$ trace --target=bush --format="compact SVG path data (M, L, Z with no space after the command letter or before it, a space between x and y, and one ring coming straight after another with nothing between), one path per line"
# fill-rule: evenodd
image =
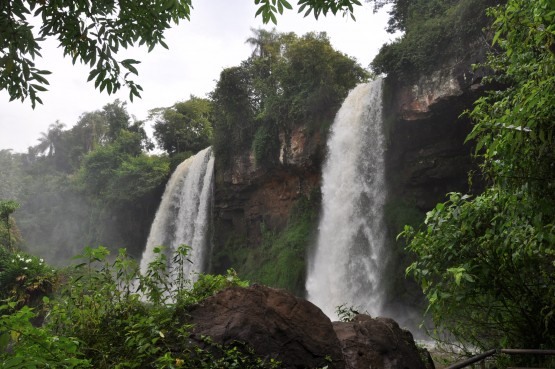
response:
M254 154L256 164L259 166L277 164L279 153L279 138L277 132L273 132L271 128L266 125L261 125L255 133L252 145L252 150Z
M53 288L57 281L57 275L56 271L47 265L43 259L21 252L11 252L0 246L0 300L12 300L21 306L25 304L34 303L38 302L43 296L52 292Z
M186 308L229 286L246 286L246 282L240 281L232 270L225 276L200 276L196 283L183 279L183 274L178 272L187 261L188 247L182 246L173 258L171 267L166 269L166 257L161 248L157 250L158 257L150 265L145 275L138 275L138 265L129 258L123 249L111 264L106 260L110 252L105 248L86 248L80 258L84 260L68 277L68 282L55 299L43 299L50 312L44 327L33 327L29 321L37 316L27 305L18 310L15 302L0 305L0 367L21 368L54 366L64 368L176 368L278 368L280 363L259 358L245 345L223 346L206 339L206 350L191 343L186 339L190 333L190 326L187 320ZM30 258L19 261L29 269L34 263ZM35 263L33 270L38 270L40 263ZM170 274L177 275L177 279L168 278Z
M415 253L417 258L406 271L421 284L429 303L428 311L435 322L437 331L455 336L459 344L482 349L490 349L494 347L541 348L555 347L555 228L553 224L553 214L541 214L546 204L536 201L524 191L514 193L498 188L490 188L483 194L473 199L453 192L447 202L438 204L434 210L428 213L425 227L417 231L407 226L403 234L409 241L409 250Z

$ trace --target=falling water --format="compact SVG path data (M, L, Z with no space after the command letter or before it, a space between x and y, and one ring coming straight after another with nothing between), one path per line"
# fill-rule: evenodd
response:
M323 183L322 187L323 205L322 215L320 220L317 246L309 264L307 283L308 299L321 308L330 318L336 318L335 308L342 305L375 315L381 314L382 298L382 272L384 265L384 256L382 252L385 235L383 220L383 210L385 199L384 172L384 137L382 131L382 81L378 80L370 83L358 85L345 100L334 121L328 145L328 157L323 170Z
M212 179L213 175L214 159L211 148L207 148L181 163L176 169L168 182L149 234L146 247L142 257L140 267L141 273L145 273L149 263L153 261L155 257L154 248L163 245L168 249L168 254L172 254L180 245L185 244L191 247L188 258L192 263L185 263L184 277L194 280L197 274L203 270L209 243L208 230L210 222L211 200L213 189Z

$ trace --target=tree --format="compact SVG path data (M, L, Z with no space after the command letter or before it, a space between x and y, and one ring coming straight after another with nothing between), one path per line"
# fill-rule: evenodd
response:
M276 31L275 30L269 31L262 29L257 29L251 28L251 32L253 33L253 36L248 38L245 42L253 47L252 58L258 57L263 58L268 56L272 52L271 49L277 46L279 49L279 44Z
M15 154L11 153L11 149L0 150L0 198L11 199L18 199L22 187L24 183L22 171L20 162L21 154Z
M279 134L283 134L285 145L283 145L283 160L286 164L288 158L291 134L293 127L303 124L308 126L329 125L342 101L353 87L367 78L367 72L359 66L356 61L333 49L326 33L308 33L300 37L292 33L276 33L264 57L254 57L250 60L253 77L253 89L259 102L256 118L259 125L253 144L255 156L267 162L277 162L279 155Z
M121 102L118 98L112 103L107 104L102 108L102 113L106 121L107 126L106 135L106 142L114 142L117 138L122 130L129 130L130 124L131 119L126 109L126 102Z
M5 246L8 250L13 251L14 249L12 231L10 217L13 212L19 208L19 204L12 200L0 200L0 219L3 221L5 229L2 235L2 241L3 241L1 245Z
M133 59L118 60L117 55L120 50L137 45L147 45L149 52L159 45L165 48L164 32L179 21L189 19L192 6L191 0L144 0L140 1L126 0L64 0L54 1L20 0L3 0L0 4L0 90L7 90L11 100L29 98L33 107L42 101L38 95L49 83L46 78L51 72L39 68L35 63L35 58L40 57L41 44L49 37L55 37L64 56L69 56L74 64L78 61L90 67L88 81L94 80L95 87L110 94L125 86L129 89L129 98L140 97L141 87L131 77L139 73L135 66L140 62ZM307 9L306 16L312 11L316 17L329 12L335 14L340 11L352 14L353 5L360 5L359 0L299 0L300 12ZM265 23L271 21L276 23L276 13L282 13L284 8L291 9L291 5L285 0L254 0L260 7L255 15L261 15ZM34 33L32 19L40 19L39 31Z
M39 153L47 152L47 156L51 157L55 154L57 147L60 142L62 131L65 125L58 121L50 125L46 133L41 133L41 137L39 139L40 143L36 147Z
M468 138L477 141L476 153L483 161L482 170L492 183L484 193L474 198L453 193L446 203L437 205L427 216L425 225L420 231L407 227L404 232L410 242L408 247L418 258L406 271L420 282L429 302L428 309L439 330L447 330L460 343L482 348L502 347L551 348L555 346L555 108L555 2L548 0L509 0L506 5L493 8L488 12L494 17L495 43L502 51L491 55L486 65L495 72L485 82L492 86L503 86L476 101L470 116L476 124Z
M473 51L481 47L487 48L488 36L482 31L491 21L486 15L485 9L503 1L501 0L394 0L391 8L388 31L392 32L401 31L405 33L392 42L382 45L378 54L371 63L372 70L378 75L383 74L396 79L402 83L415 82L417 78L423 74L428 74L439 69L443 64L462 61L468 63L473 63Z
M259 102L254 96L252 84L252 76L247 62L243 62L240 66L224 69L221 73L215 89L211 94L211 98L213 102L214 114L214 127L213 148L218 163L224 163L229 160L234 153L247 147L250 143L255 130L254 119Z
M159 146L171 155L189 151L193 154L209 146L212 138L212 106L209 100L191 96L189 100L183 102L179 102L168 108L161 108L150 110L151 119L155 117L154 130L154 134Z
M339 105L350 89L367 78L367 72L358 65L356 61L333 49L325 33L309 33L301 37L291 33L280 33L273 31L252 30L254 35L246 41L253 44L256 52L239 66L227 69L222 72L212 97L214 109L214 148L218 165L231 158L234 154L250 146L255 155L255 159L259 164L276 165L280 157L280 134L284 139L283 163L287 164L291 132L294 127L303 124L312 128L318 125L326 127L331 123Z

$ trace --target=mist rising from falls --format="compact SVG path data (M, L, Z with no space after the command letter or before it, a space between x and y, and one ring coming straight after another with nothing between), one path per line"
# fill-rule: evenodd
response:
M176 169L168 182L149 234L146 247L141 260L140 267L142 275L147 271L148 266L155 258L154 248L161 245L167 247L168 261L181 243L192 247L187 258L193 263L185 263L184 270L184 276L192 280L196 280L196 274L205 270L206 258L210 248L209 226L211 219L211 209L213 189L213 179L214 157L210 147L203 150L181 163Z
M322 200L323 207L319 227L317 246L309 262L308 275L306 285L309 300L317 305L331 318L336 318L336 306L343 305L356 308L360 312L368 312L373 316L381 314L383 295L382 271L385 263L383 249L385 234L383 218L383 209L386 195L384 173L384 136L382 130L382 81L378 80L370 83L358 85L345 100L334 121L328 143L328 156L323 169Z

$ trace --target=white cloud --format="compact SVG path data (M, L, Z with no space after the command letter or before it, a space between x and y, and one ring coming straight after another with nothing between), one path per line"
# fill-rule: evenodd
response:
M139 119L146 119L148 109L163 106L169 106L177 101L186 99L191 95L204 96L213 89L221 71L225 68L236 65L249 56L252 50L244 41L251 36L251 28L263 27L271 30L273 25L263 26L260 17L254 18L256 7L253 1L206 0L195 3L190 22L182 22L167 32L166 37L169 50L157 47L150 54L143 48L125 51L121 58L134 58L140 60L138 82L144 89L142 98L128 104L128 111ZM42 50L43 58L36 61L39 68L51 70L49 91L40 95L45 103L32 110L28 101L22 103L18 101L9 102L6 91L0 91L0 149L11 148L18 152L25 152L28 146L36 144L41 132L45 132L50 124L59 119L69 127L75 124L82 113L99 109L116 98L127 101L128 93L125 89L114 96L94 90L94 83L86 83L88 68L78 64L73 66L69 58L63 58L54 41L49 41ZM357 22L342 16L321 18L317 21L311 16L305 18L291 10L278 18L277 30L283 32L293 31L300 35L310 31L326 31L334 47L348 55L356 58L366 68L383 43L393 38L384 31L388 16L385 11L373 15L371 5L366 4L356 9Z

